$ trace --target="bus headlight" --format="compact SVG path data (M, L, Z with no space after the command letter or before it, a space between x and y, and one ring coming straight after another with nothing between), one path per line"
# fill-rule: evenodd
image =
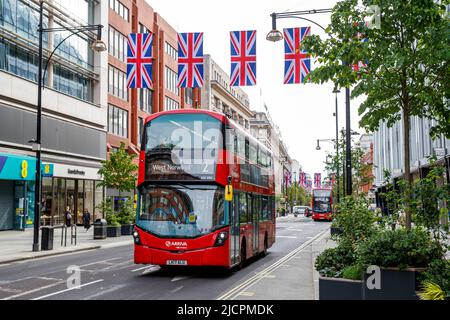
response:
M133 236L135 244L139 245L141 244L139 234L136 230L133 232Z
M224 245L225 242L228 237L228 232L224 231L223 231L219 233L218 233L214 246L220 246Z

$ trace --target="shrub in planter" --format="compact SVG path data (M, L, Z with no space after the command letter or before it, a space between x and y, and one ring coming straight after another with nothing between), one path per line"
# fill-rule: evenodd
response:
M409 230L405 229L385 230L379 232L360 244L358 247L357 253L359 262L364 266L374 265L387 268L391 267L402 269L409 267L427 267L434 259L440 259L443 255L443 249L440 243L432 239L428 231L420 227L416 227Z
M369 210L369 203L363 198L346 197L338 206L339 214L334 215L333 220L332 227L340 231L333 234L333 239L339 242L341 238L345 241L350 241L355 244L366 239L376 232L376 223L377 219L373 211Z
M361 265L359 264L356 264L345 267L342 271L342 276L344 279L355 280L360 280L362 279L363 269Z
M338 247L325 249L322 253L317 256L315 263L315 267L321 276L328 277L333 277L338 278L342 276L342 270L346 267L352 265L356 260L352 247L347 243L342 243L337 246Z
M121 234L124 235L131 235L133 231L133 226L135 214L134 208L134 204L132 200L128 198L127 200L121 202L119 210L117 214L118 221L121 225Z
M432 239L428 231L420 227L415 227L410 230L404 229L388 230L384 230L371 237L359 245L357 251L358 261L364 268L370 265L374 265L381 268L380 282L380 289L375 290L364 286L363 295L363 299L402 300L414 300L418 298L416 294L417 286L416 278L418 269L426 267L435 259L442 257L443 253L441 244ZM364 282L368 279L369 275L364 274Z
M450 261L445 259L436 259L431 262L428 267L426 271L422 273L419 277L421 281L421 291L419 295L421 299L428 300L442 300L450 297Z

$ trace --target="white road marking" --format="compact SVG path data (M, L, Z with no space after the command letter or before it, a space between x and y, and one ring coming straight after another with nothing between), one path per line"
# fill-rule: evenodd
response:
M64 279L63 281L59 281L46 286L41 287L18 294L1 299L3 300L9 300L23 296L39 291L47 289L61 284L66 282Z
M113 264L109 261L118 260L116 259L121 259L121 257L117 257L113 258L104 260L96 261L86 264L82 265L80 265L80 267L84 267L96 264Z
M84 297L83 298L82 300L90 300L90 299L98 297L107 293L110 293L119 289L126 287L125 283L120 285L115 285L112 287L108 289L104 289L92 295Z
M189 276L178 276L180 277L175 277L170 281L173 282L174 282L187 279L192 278Z
M100 280L93 281L76 287L70 288L52 293L46 295L31 299L32 300L39 300L56 295L66 292L81 288L86 286L104 281L104 279L98 279Z
M134 272L149 268L153 267L153 265L147 265L133 270L130 271L133 272Z
M143 271L141 275L144 275L155 272L155 271L159 271L161 268L158 266L153 266Z
M179 291L183 288L184 288L184 286L180 286L170 291L171 295L172 294Z
M250 297L254 296L255 293L253 292L242 292L237 295Z
M323 237L328 230L319 233L312 239L308 240L297 248L287 254L283 257L278 260L274 263L250 278L218 297L217 300L232 300L240 294L254 285L266 276L277 269L295 256L300 252L313 243L315 239Z

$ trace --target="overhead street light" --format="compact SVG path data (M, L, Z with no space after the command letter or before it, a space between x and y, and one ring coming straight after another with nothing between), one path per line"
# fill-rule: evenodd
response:
M81 26L70 28L61 27L51 28L43 28L44 4L44 0L39 0L39 16L38 37L39 42L38 53L38 83L37 112L36 135L30 142L32 145L32 150L36 152L36 169L35 188L34 211L34 225L33 242L32 251L39 251L39 231L40 223L41 201L41 134L42 130L41 126L42 114L42 100L43 80L50 61L53 55L62 43L70 37L85 31L97 30L97 35L92 44L91 47L95 52L101 52L107 50L107 46L101 39L101 33L103 26L102 24ZM43 33L59 32L70 31L71 33L60 42L53 50L48 57L44 70L42 69L43 53Z
M331 13L333 9L311 9L313 10L297 11L285 12L275 13L275 12L270 15L272 19L272 27L271 31L267 34L266 39L273 42L279 41L283 39L283 36L281 32L277 30L276 23L276 19L294 18L303 20L311 23L317 26L327 33L331 38L331 36L324 27L312 20L304 17L306 15L318 14L323 13ZM346 187L346 194L351 196L352 192L351 171L351 154L350 143L351 139L350 134L346 134L346 142L347 146L346 151L346 165L345 170L347 174ZM346 124L347 132L350 133L350 87L345 88L346 104ZM338 89L336 87L333 93L337 93ZM343 65L348 65L344 62L342 62ZM337 111L336 116L337 118Z

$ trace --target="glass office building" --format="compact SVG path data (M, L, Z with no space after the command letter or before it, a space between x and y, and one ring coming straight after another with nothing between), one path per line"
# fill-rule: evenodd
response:
M88 209L93 219L102 214L95 208L103 198L103 188L97 188L100 179L97 172L106 156L107 92L107 69L107 54L94 53L90 46L97 32L88 31L76 32L66 30L43 33L43 51L44 89L42 93L42 163L52 165L52 174L42 177L42 225L63 223L64 210L69 207L75 222L80 222L83 209ZM6 154L9 162L27 160L35 162L30 142L36 135L36 107L37 101L39 0L0 0L0 89L0 154ZM34 205L34 178L21 178L17 165L4 167L0 180L0 212L9 212L0 216L0 230L32 227L34 219L34 210L29 204ZM43 28L60 28L67 29L96 24L108 25L108 2L93 0L44 0ZM103 39L107 39L107 31L103 30ZM54 54L47 60L54 48ZM22 213L26 218L18 218Z

